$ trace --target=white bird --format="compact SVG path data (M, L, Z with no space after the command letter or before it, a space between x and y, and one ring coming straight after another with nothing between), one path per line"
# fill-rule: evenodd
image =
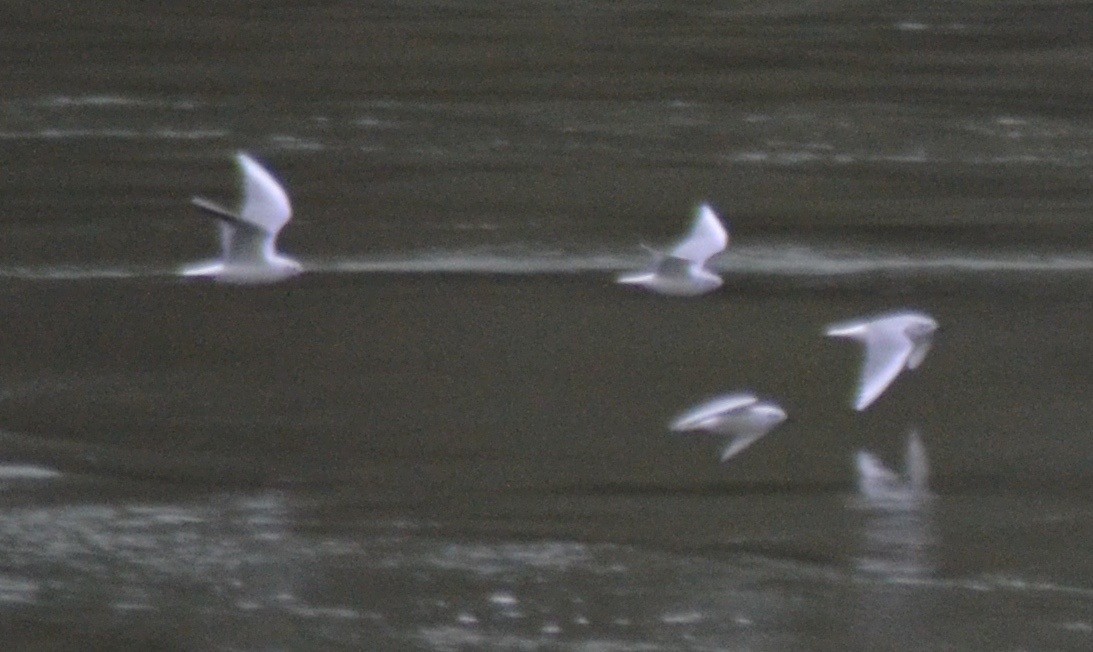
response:
M710 292L723 284L721 277L705 268L705 264L710 258L724 250L729 242L729 235L717 215L709 205L703 204L698 209L693 227L688 235L667 254L657 251L652 252L658 257L651 267L641 271L623 274L618 277L617 283L636 285L658 293L676 296L694 296Z
M286 191L268 171L246 153L239 152L236 158L242 177L242 205L237 213L201 197L192 197L192 204L221 221L222 259L209 263L203 263L185 268L182 273L187 276L206 276L229 282L272 282L300 273L303 267L295 260L282 255L276 251L276 239L279 232L291 218L292 208Z
M928 496L928 462L925 448L917 431L912 429L908 437L905 459L905 471L903 476L886 467L878 457L867 451L860 450L855 454L858 490L863 497L870 501L899 502L924 498Z
M876 400L894 380L903 369L915 369L920 365L931 345L933 336L939 325L932 317L920 312L907 311L887 314L875 318L842 322L830 325L826 330L826 336L856 339L865 345L865 357L854 408L859 411L863 410Z
M700 404L680 415L670 423L671 430L677 432L691 432L700 431L722 436L727 440L721 455L721 462L726 461L769 432L788 417L780 406L772 402L760 400L750 393L738 392L720 396Z

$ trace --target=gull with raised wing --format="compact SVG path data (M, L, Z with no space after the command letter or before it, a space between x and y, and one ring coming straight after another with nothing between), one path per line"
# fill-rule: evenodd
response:
M826 336L855 339L865 345L865 357L856 398L853 407L860 412L876 400L894 380L903 369L915 369L921 364L931 345L933 336L939 325L932 317L920 312L905 311L892 313L869 319L862 319L832 324L826 330Z
M781 407L772 402L759 400L755 395L743 391L720 396L700 404L680 415L669 425L673 432L706 432L726 439L720 461L726 461L768 433L786 419L786 414Z
M708 260L725 249L729 242L729 235L718 216L708 204L703 204L698 209L694 224L689 234L668 253L653 251L657 258L652 266L642 271L623 274L618 277L617 282L623 284L636 285L657 293L676 296L695 296L709 292L721 286L723 282L720 276L708 270L705 265Z
M913 500L919 500L928 496L928 462L925 448L917 431L912 429L908 437L905 459L905 472L902 476L885 466L878 457L871 453L863 450L858 451L855 456L858 489L861 496L869 501L890 502L901 502Z
M192 197L192 204L220 221L222 256L219 260L187 267L181 272L187 276L203 276L229 282L250 283L273 282L300 273L303 269L297 261L282 255L276 249L276 239L279 232L291 218L292 208L286 191L271 173L246 153L240 152L235 156L242 176L242 203L237 213L201 197Z

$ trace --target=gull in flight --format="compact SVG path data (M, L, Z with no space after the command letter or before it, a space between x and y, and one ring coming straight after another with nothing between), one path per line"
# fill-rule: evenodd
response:
M925 448L917 431L912 429L908 437L905 459L905 470L903 476L886 467L877 456L862 449L855 454L858 489L861 496L870 501L899 502L927 497L928 463Z
M865 357L854 408L859 411L863 410L879 397L903 369L915 369L920 365L929 349L938 324L933 318L920 312L907 311L892 313L869 319L862 319L832 324L826 330L826 336L849 338L862 342L865 347Z
M248 154L240 152L235 156L242 176L242 205L236 213L202 197L192 197L192 204L220 221L222 253L221 259L210 263L203 263L185 268L182 273L187 276L205 276L228 282L272 282L300 273L303 269L298 262L277 252L276 239L279 232L291 217L292 208L286 191L267 170Z
M721 462L726 461L769 432L785 420L787 416L780 406L772 402L760 400L750 393L738 392L720 396L700 404L680 415L669 425L673 432L705 432L724 437L726 442L721 455Z
M617 283L635 285L661 294L677 296L695 296L709 292L721 286L723 282L720 276L705 268L706 261L725 249L729 242L728 233L716 214L707 203L698 208L694 224L689 234L668 253L653 251L657 258L653 265L642 271L627 273L618 277Z

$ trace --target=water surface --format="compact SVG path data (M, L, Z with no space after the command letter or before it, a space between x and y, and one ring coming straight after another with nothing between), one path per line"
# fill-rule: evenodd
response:
M1083 544L1093 533L1091 337L1090 116L1088 8L1081 2L630 3L628 2L225 3L214 9L100 3L92 14L17 2L6 27L0 133L4 154L0 258L0 619L12 642L45 648L292 649L1086 649L1093 634L1093 564ZM277 286L228 287L178 277L181 265L216 254L215 228L188 205L190 195L235 196L234 150L262 156L289 187L297 214L280 241L309 271ZM934 350L863 415L849 409L859 351L820 335L828 322L905 306L930 312L942 324ZM722 291L694 300L667 300L614 285L614 275L647 262L640 244L669 244L702 200L719 207L734 232ZM727 465L717 463L717 442L670 436L665 423L702 398L746 388L780 401L791 420ZM852 454L865 447L896 465L908 428L919 427L931 458L933 499L918 507L871 505L853 496Z

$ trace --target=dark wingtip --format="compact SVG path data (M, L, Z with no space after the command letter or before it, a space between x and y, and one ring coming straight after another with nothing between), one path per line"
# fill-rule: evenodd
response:
M200 210L209 214L216 218L235 224L240 223L240 218L234 213L212 201L199 196L193 196L190 203Z

